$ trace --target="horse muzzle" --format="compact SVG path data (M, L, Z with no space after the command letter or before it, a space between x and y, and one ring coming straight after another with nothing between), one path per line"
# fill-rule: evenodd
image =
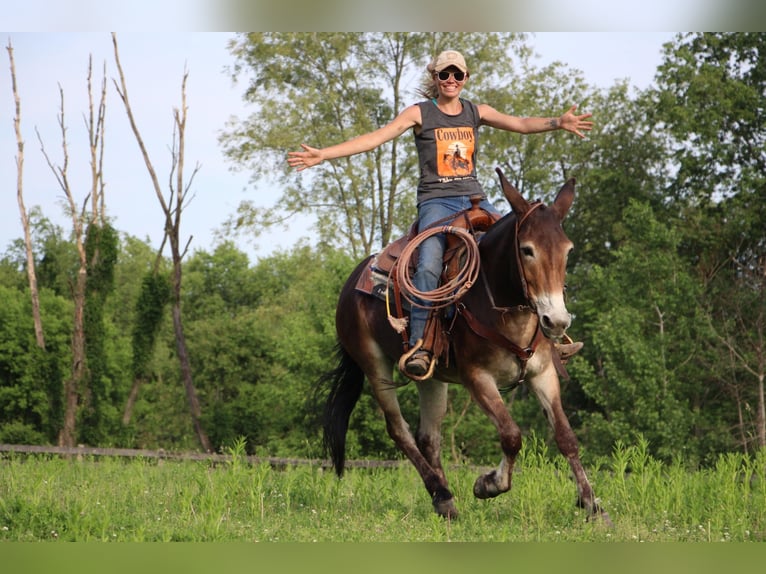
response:
M558 301L543 297L537 301L535 306L543 333L547 337L554 340L558 340L562 338L571 324L571 315L566 308L562 298Z

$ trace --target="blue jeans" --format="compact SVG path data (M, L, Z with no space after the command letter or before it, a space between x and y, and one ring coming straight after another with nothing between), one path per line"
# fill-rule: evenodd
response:
M417 269L413 282L416 289L424 292L433 290L438 287L443 268L443 256L446 244L446 238L444 234L438 234L430 237L420 244ZM418 207L418 231L422 232L436 222L470 208L471 204L469 196L460 196L456 197L435 198L422 202ZM410 345L414 346L417 341L423 337L426 322L430 309L413 306L410 319ZM498 210L486 199L480 203L480 207L491 213L499 214Z

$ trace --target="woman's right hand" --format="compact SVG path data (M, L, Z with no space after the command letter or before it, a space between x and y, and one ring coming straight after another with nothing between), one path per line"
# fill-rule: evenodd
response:
M288 152L288 162L290 166L297 169L297 171L301 171L310 167L317 165L323 161L322 153L321 149L311 147L305 144L300 144L304 151Z

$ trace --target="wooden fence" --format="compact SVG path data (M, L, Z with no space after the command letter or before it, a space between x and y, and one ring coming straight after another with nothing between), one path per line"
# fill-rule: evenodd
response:
M81 446L75 447L0 444L0 453L37 454L43 454L82 459L86 457L112 457L139 458L163 460L196 461L209 461L215 463L223 463L231 461L233 456L229 454L221 454L194 452L172 452L161 449L156 450L117 448L101 448ZM241 458L254 465L267 463L276 468L302 465L319 466L326 469L333 468L329 460L317 459L266 457L248 455ZM397 467L405 461L355 460L350 460L345 462L346 468L364 468Z

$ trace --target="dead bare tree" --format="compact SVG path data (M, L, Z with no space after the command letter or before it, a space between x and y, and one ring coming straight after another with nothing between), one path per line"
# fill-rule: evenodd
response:
M203 450L211 453L212 449L210 441L201 424L201 408L193 382L192 372L184 332L181 308L182 260L187 251L191 237L182 249L180 241L180 231L182 212L189 199L188 195L193 179L201 166L195 166L187 183L184 182L185 136L187 112L186 97L186 84L189 72L184 72L181 88L181 107L174 109L174 128L172 152L172 162L168 185L169 189L167 200L162 191L158 178L139 130L129 101L127 86L119 56L117 37L112 33L115 60L119 75L119 82L114 81L116 89L124 104L125 110L151 179L157 197L165 217L165 225L164 234L170 245L173 268L172 281L173 300L172 305L172 314L177 352L180 364L181 376L184 386L194 429Z
M44 157L65 195L73 227L73 235L78 255L79 264L76 277L72 287L74 310L72 338L72 374L64 383L65 406L64 421L58 437L59 446L70 447L75 445L77 416L79 407L86 392L87 370L84 316L88 267L89 263L85 247L85 231L89 225L102 223L104 219L104 187L102 167L103 163L104 133L106 105L106 77L105 68L98 106L94 106L92 79L92 58L90 58L88 68L88 82L89 112L85 119L89 139L91 174L90 189L82 203L82 207L78 209L68 172L69 164L69 154L63 89L59 86L60 98L60 111L58 121L60 127L63 157L61 165L55 165L48 154L39 131L37 135ZM86 209L90 200L91 210ZM97 252L92 258L98 258Z
M27 269L27 274L31 296L33 320L36 342L41 349L45 350L45 340L41 316L34 255L28 215L23 198L23 179L24 143L21 133L21 100L18 90L12 44L9 39L7 50L9 55L12 86L15 105L14 127L16 136L18 153L16 158L17 172L17 198L24 235Z

